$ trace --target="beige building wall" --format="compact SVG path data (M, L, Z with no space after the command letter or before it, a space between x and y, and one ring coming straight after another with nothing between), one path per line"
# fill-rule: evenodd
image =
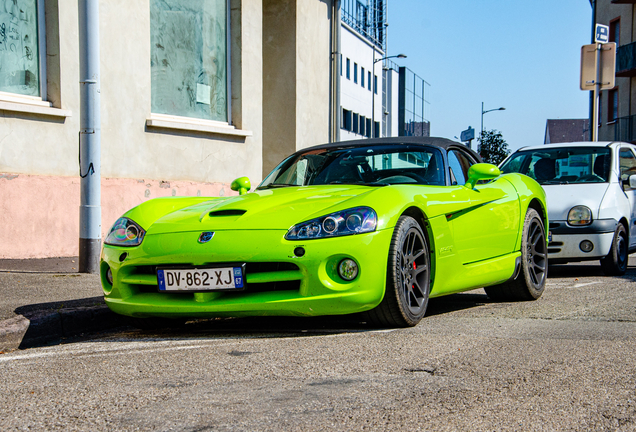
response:
M149 1L108 0L100 3L100 28L102 239L118 216L131 207L154 197L176 195L220 196L233 194L228 185L236 177L248 175L254 188L262 179L265 160L274 164L298 148L328 140L329 49L329 4L319 0L230 0L231 37L232 125L157 115L151 112L150 37ZM48 93L44 103L0 93L0 225L0 258L29 258L77 255L79 238L79 133L80 125L78 3L72 0L47 0ZM274 52L290 66L279 68L268 56ZM300 33L299 41L287 37Z
M635 40L636 32L633 24L634 16L634 6L631 4L615 4L608 0L597 0L596 20L597 24L609 25L613 21L620 18L620 28L619 45L627 45ZM636 113L632 107L636 101L634 97L636 94L635 78L625 77L616 77L616 88L618 88L618 117L626 117ZM608 91L601 91L600 104L601 107L598 133L599 141L611 141L615 139L615 123L609 119L608 111L609 107Z
M330 49L330 31L331 7L330 2L320 1L297 0L299 10L297 22L297 45L296 49L297 67L297 107L296 126L297 132L296 149L301 149L309 146L326 143L329 139L329 93L331 56Z
M297 83L296 34L297 2L302 0L263 0L263 97L262 101L263 109L263 174L265 175L287 156L296 150L296 124L295 120L297 109Z
M263 143L263 174L267 175L283 158L299 149L314 145L329 142L330 69L331 3L323 1L291 0L263 0L263 106L264 110Z

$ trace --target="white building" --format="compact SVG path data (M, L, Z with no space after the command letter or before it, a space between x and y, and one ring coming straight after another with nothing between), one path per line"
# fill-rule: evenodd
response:
M341 47L342 51L341 64L341 84L340 101L342 108L342 118L340 136L341 140L357 139L364 137L379 136L382 107L381 82L377 82L382 77L382 62L377 60L384 57L384 52L343 21L341 33ZM375 133L372 132L372 126L375 122Z
M364 138L419 135L426 136L430 135L428 92L430 85L407 68L399 66L390 60L398 55L389 55L386 50L387 4L388 0L343 0L339 3L341 8L340 55L341 62L339 94L341 110L339 140L348 140Z
M342 0L341 5L341 25L340 44L341 56L340 93L341 119L340 140L359 139L365 137L380 136L380 126L382 119L382 63L381 59L385 57L386 43L386 0Z

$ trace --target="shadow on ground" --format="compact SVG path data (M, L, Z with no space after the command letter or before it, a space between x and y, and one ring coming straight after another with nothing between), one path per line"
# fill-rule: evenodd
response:
M80 300L29 305L18 308L14 312L30 319L31 323L22 348L88 340L119 334L131 339L154 337L162 338L189 337L206 335L217 337L295 337L382 330L382 328L368 323L363 315L312 317L256 317L195 320L182 325L177 324L142 330L134 322L110 312L105 305L102 296ZM481 289L467 292L430 299L426 317L430 317L475 308L494 303ZM602 277L603 273L598 263L588 262L549 266L548 279L590 277ZM636 266L630 265L625 278L636 279Z

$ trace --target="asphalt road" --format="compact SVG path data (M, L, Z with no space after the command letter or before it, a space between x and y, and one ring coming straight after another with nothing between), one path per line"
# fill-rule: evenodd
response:
M512 431L635 431L636 423L636 268L632 266L624 278L603 278L597 266L566 266L552 269L545 295L536 302L492 303L481 289L431 301L428 316L414 329L376 330L355 319L238 319L192 323L181 329L159 332L130 331L98 335L61 344L0 355L0 423L2 430L172 430L185 431L226 430L265 431L358 430Z

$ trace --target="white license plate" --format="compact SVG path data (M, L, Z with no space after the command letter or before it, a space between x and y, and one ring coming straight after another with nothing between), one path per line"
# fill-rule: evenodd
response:
M157 269L158 286L160 291L208 291L223 290L244 289L244 273L243 266L236 266L234 267L211 268L175 269Z

